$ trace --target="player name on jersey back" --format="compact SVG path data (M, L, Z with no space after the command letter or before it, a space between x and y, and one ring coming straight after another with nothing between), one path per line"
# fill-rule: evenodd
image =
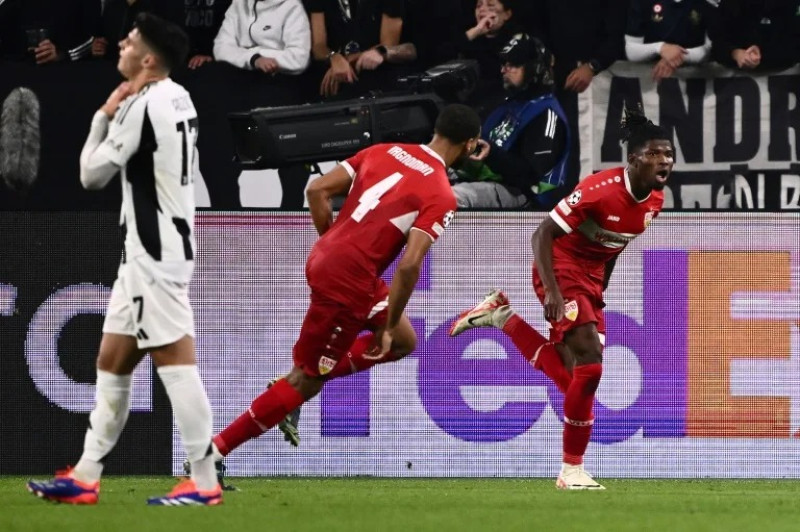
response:
M434 169L429 165L411 155L398 146L392 146L387 152L402 164L410 169L418 171L425 176L427 176L433 173Z

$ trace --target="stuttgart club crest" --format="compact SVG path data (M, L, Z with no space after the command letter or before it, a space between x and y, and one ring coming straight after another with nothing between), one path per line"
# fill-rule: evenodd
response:
M644 227L647 228L653 219L654 215L654 211L650 211L645 214L644 219Z
M564 308L565 313L565 317L569 320L574 322L578 316L578 306L577 301L573 301L566 302Z

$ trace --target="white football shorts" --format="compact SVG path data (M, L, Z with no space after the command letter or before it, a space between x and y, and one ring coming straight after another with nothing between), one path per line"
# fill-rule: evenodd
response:
M144 349L172 344L186 335L194 336L194 328L193 313L188 295L188 284L171 281L152 274L137 260L133 259L121 265L110 298L103 327L103 332L137 337L138 348Z

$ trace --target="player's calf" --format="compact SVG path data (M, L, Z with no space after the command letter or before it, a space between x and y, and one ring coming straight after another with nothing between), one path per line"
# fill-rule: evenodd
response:
M278 427L284 436L284 440L294 447L298 447L300 442L299 423L301 407L297 407L282 420L279 422ZM277 379L273 379L268 383L267 388L268 389L274 385Z

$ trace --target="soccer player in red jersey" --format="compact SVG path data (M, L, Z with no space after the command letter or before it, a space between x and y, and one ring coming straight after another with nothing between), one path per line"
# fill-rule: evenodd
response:
M285 416L316 395L328 380L366 370L379 363L395 361L411 353L415 348L416 334L403 311L414 289L425 255L453 218L456 202L445 169L474 151L480 135L480 119L472 109L455 103L444 108L436 120L433 140L427 145L379 144L363 150L311 184L306 193L315 227L321 236L312 249L306 263L306 277L311 290L311 302L293 351L294 366L287 376L278 380L252 402L249 408L212 440L218 460L246 442L278 424ZM389 288L379 277L405 247L405 252L398 265ZM337 218L333 220L331 197L344 194L348 195ZM358 337L365 329L373 332Z
M603 291L607 287L618 255L633 238L642 233L662 209L663 189L672 170L674 159L673 144L665 130L649 121L641 111L627 111L622 124L622 138L627 144L627 167L612 168L587 177L553 209L532 235L532 246L534 254L533 285L551 328L549 341L513 312L504 293L495 289L480 304L465 312L454 323L449 334L453 336L473 327L490 326L502 329L531 364L551 378L564 395L563 465L555 485L562 489L605 489L583 470L583 458L590 439L593 421L592 406L602 372L602 356L605 334Z

